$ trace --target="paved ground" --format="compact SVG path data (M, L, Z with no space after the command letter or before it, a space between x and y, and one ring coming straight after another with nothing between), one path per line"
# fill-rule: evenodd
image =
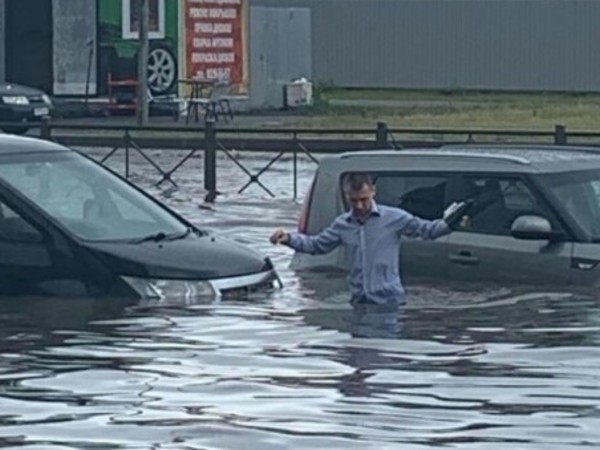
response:
M56 100L57 119L76 123L105 124L136 124L136 117L124 115L118 116L107 116L105 112L105 102L90 102L87 106L80 100ZM234 120L227 122L219 119L219 127L229 127L242 128L259 126L264 127L279 127L292 126L297 119L310 113L306 110L292 110L275 109L264 111L235 111ZM171 108L152 108L150 112L149 124L188 126L192 127L203 126L203 116L198 123L184 116L176 118Z

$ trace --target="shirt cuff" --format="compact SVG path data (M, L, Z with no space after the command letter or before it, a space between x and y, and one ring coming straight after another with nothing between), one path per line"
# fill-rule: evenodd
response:
M289 237L289 241L285 244L289 247L295 249L297 248L299 238L298 233L293 232L289 232L291 233L288 233Z
M444 234L448 234L448 233L452 232L452 228L450 226L446 221L447 220L443 219L440 221L442 222L442 226L444 230Z

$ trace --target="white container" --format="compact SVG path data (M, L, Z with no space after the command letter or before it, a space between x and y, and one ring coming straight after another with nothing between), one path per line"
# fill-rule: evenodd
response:
M285 85L285 107L290 108L312 105L313 101L312 87L312 83L308 82L304 77L293 81Z

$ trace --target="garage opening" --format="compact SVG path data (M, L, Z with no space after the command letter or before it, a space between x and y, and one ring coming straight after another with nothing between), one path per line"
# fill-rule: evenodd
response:
M6 80L12 82L38 88L48 92L52 92L53 84L53 67L52 50L53 46L52 17L52 0L6 0L5 7L5 46Z

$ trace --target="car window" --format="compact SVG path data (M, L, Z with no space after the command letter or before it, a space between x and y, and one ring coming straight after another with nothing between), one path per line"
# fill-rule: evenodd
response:
M378 203L396 207L400 207L419 217L431 220L441 218L443 214L446 189L447 182L445 177L439 176L423 176L401 173L373 174L376 191L376 195L375 199Z
M22 216L17 213L0 199L0 241L5 242L43 242L43 235L26 220Z
M61 154L23 156L13 161L1 161L0 166L0 178L10 184L39 207L79 237L88 240L115 240L134 239L157 233L178 234L186 230L185 224L135 189L105 169L77 154L65 152Z
M55 216L69 220L82 219L85 215L85 205L95 197L90 184L77 177L69 176L65 173L66 167L47 164L21 164L13 167L12 173L6 177L19 187L22 193L33 200L45 210L52 211Z
M522 215L536 215L544 217L551 221L555 230L560 228L546 208L542 200L522 179L514 178L479 176L466 176L463 182L463 198L474 200L473 206L469 212L469 220L462 223L460 230L487 234L510 235L511 226L515 219Z

